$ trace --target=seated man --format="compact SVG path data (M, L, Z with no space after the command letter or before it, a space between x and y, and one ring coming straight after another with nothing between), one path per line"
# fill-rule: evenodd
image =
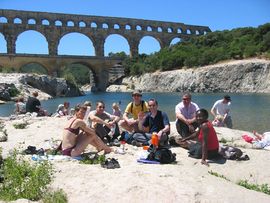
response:
M28 112L33 113L33 112L37 113L37 116L47 116L48 114L46 110L42 109L40 101L37 97L38 97L38 92L36 91L32 93L33 97L29 97L26 103L26 112Z
M182 102L176 105L175 109L176 117L176 128L178 132L182 137L186 137L193 133L198 126L195 115L197 110L199 110L198 104L191 102L191 94L187 93L185 93L182 98Z
M166 113L159 110L158 109L158 102L154 99L150 99L148 103L149 109L150 111L146 116L142 124L142 126L144 133L134 133L132 137L135 141L140 143L143 145L148 145L150 140L151 140L152 134L152 133L156 132L158 136L159 146L166 146L168 143L168 136L170 133L170 124L169 119Z
M119 124L122 128L132 133L133 132L137 132L139 131L138 126L138 121L139 123L138 117L138 113L141 112L148 112L148 107L146 102L142 100L141 99L142 96L141 91L137 90L135 90L132 94L133 102L130 102L127 106L123 115L123 119ZM129 117L132 116L132 118Z
M104 141L105 136L107 140L110 144L110 142L115 140L119 134L119 129L117 123L117 122L121 119L117 116L112 115L105 111L105 105L103 101L98 101L96 104L96 110L90 112L89 115L90 121L92 122L92 126L95 130L96 134ZM110 132L111 130L111 134Z

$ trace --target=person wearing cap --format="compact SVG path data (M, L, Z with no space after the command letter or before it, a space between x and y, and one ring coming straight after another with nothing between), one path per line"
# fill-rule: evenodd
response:
M224 99L217 100L214 104L211 110L211 114L215 117L214 118L218 115L224 116L223 117L223 122L226 127L231 128L233 127L231 116L230 108L231 104L231 97L228 95L226 95L222 98Z
M141 112L146 113L144 112L148 112L148 106L147 102L143 101L142 98L142 94L140 90L134 90L132 94L132 97L133 101L128 104L123 115L123 120L120 122L120 126L124 129L130 132L139 132L138 123L139 123L138 114Z

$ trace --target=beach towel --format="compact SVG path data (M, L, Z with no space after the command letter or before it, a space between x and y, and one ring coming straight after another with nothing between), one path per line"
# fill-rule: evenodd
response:
M137 158L137 162L141 163L150 164L160 164L160 162L154 160L150 160L142 158L138 159Z
M57 161L63 161L76 160L80 160L83 158L80 156L76 157L72 157L63 155L46 155L42 156L38 155L34 154L36 155L32 155L31 159L34 161L54 161L52 160Z
M242 135L242 137L246 142L251 143L253 143L251 142L255 139L247 135Z

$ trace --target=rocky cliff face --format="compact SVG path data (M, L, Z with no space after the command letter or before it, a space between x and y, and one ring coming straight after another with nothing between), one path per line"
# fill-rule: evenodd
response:
M43 100L48 99L53 97L66 96L79 96L83 94L78 88L68 85L65 79L61 78L56 78L45 75L24 74L14 73L10 74L0 73L0 100L8 101L12 99L11 93L11 89L13 92L15 87L19 91L22 96L27 98L34 91L39 91L39 99Z
M114 85L109 87L106 91L130 91L133 89L140 89L146 92L183 92L187 91L194 92L247 92L270 93L270 61L261 59L249 59L245 60L235 61L203 67L194 69L178 70L163 72L150 73L139 77L132 77L124 78L121 85Z

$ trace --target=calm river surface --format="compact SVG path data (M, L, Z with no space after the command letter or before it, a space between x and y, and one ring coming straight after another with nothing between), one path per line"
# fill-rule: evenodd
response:
M270 131L269 119L270 117L270 94L230 94L232 101L232 116L234 128L244 130L251 131L255 129L260 132ZM79 103L83 103L84 101L88 100L92 102L92 110L95 106L96 101L101 100L105 101L106 107L106 111L112 113L111 104L114 102L121 102L120 107L123 113L126 106L131 100L131 93L90 93L80 97L58 98L53 99L45 101L41 101L42 106L46 109L51 113L55 112L57 106L65 101L69 101L72 107L73 106ZM180 102L181 98L181 93L144 93L142 98L147 101L148 99L153 98L157 99L159 103L159 109L164 111L168 113L170 121L175 121L175 116L174 109L176 104ZM223 94L218 93L204 94L197 94L193 93L192 96L192 101L198 104L200 108L205 108L209 111L216 100L223 98ZM8 116L13 113L14 107L14 101L6 104L0 105L0 116ZM211 121L213 116L210 116Z

